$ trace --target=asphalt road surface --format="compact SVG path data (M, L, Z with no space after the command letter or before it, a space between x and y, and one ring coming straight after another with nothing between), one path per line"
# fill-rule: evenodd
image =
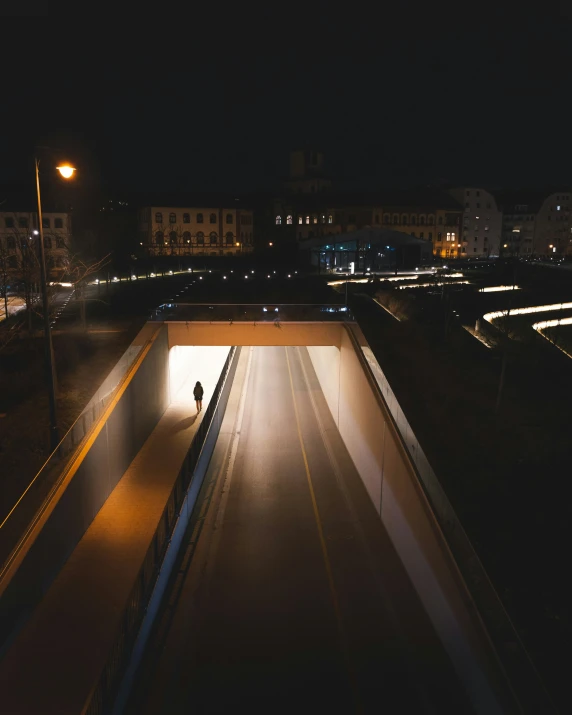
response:
M242 349L249 357L244 391L234 415L227 446L217 445L205 483L205 499L191 528L181 563L139 671L127 713L289 713L300 712L353 713L468 713L473 712L367 495L328 410L305 348L258 347Z

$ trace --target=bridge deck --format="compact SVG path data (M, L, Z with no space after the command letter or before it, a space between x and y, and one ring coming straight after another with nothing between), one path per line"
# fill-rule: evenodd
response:
M328 409L305 348L252 347L243 406L226 413L228 444L219 439L205 483L205 492L212 494L203 511L201 537L189 539L178 575L147 650L128 709L129 713L213 713L243 711L251 713L344 712L472 713L451 666L423 610L347 452ZM198 521L188 532L197 534Z

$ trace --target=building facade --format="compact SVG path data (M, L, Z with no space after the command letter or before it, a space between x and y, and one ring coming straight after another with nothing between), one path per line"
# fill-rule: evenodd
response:
M471 187L461 187L448 191L463 208L460 241L461 256L466 257L495 257L499 255L503 230L503 215L497 204L495 197L489 192L481 188Z
M501 194L501 201L503 213L502 236L500 251L501 255L548 257L563 257L572 255L572 191L563 190L558 192L514 192Z
M253 212L247 209L229 208L151 206L140 209L138 217L140 244L149 256L190 256L194 255L209 256L238 255L253 252Z
M572 217L571 190L552 193L545 198L540 205L536 216L533 241L533 253L538 256L572 256Z
M1 211L0 216L0 260L13 280L18 280L21 273L35 270L34 266L38 266L39 239L38 216L37 212L23 211ZM43 212L42 219L46 265L48 276L54 279L63 277L67 271L71 254L72 232L71 214L64 212Z
M461 207L449 196L433 196L424 198L413 194L396 197L366 196L357 197L328 194L321 196L292 196L274 201L274 240L286 243L297 243L301 249L307 240L367 229L380 229L396 231L428 242L434 255L453 258L467 255L460 242Z

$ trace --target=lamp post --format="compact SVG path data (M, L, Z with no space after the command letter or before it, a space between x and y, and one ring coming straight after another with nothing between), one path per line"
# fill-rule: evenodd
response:
M40 266L45 344L45 354L49 401L50 437L50 445L51 451L55 450L59 442L59 432L57 424L55 384L55 370L49 312L49 302L47 288L44 241L39 172L39 160L35 157L35 166L38 212L38 226L40 241ZM72 177L75 169L67 164L56 167L62 176L67 179Z

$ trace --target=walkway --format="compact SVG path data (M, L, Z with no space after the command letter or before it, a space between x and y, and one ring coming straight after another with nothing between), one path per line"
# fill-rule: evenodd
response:
M224 416L235 424L228 445L218 444L205 483L205 493L213 495L202 511L202 531L195 545L198 522L182 559L177 581L167 601L142 665L128 712L133 715L240 712L273 714L298 712L472 713L456 681L453 669L430 625L345 448L329 412L305 348L259 347L252 349L245 396L233 415Z
M3 715L74 714L80 713L87 695L101 673L117 633L124 608L180 468L203 414L197 417L192 391L197 375L189 375L164 415L97 516L40 604L0 664L0 709ZM220 375L226 355L219 360L213 359L208 366L202 366L200 377L205 389L204 411Z

